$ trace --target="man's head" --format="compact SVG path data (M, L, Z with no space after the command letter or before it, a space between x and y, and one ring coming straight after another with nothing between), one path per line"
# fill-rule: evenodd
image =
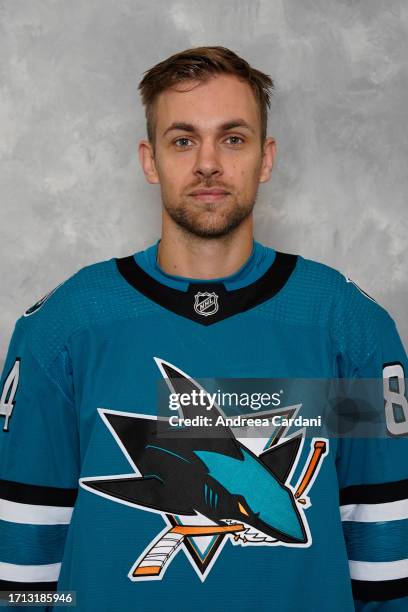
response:
M223 47L199 47L176 54L147 71L139 86L146 109L148 141L144 140L139 144L139 155L147 180L152 183L160 183L165 221L172 221L189 233L206 238L214 238L227 235L251 215L259 183L269 180L275 151L273 138L266 138L267 114L273 82L270 77L253 68L233 52Z

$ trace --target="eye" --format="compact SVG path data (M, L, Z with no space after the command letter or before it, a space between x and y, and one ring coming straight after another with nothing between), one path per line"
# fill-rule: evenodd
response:
M246 515L244 516L249 516L249 514L242 504L239 501L238 504L238 508L242 514Z
M190 146L186 143L192 142L189 138L185 137L178 137L174 142L175 145L179 148ZM180 143L182 144L177 144Z
M229 143L234 145L238 144L242 144L244 141L244 139L242 137L234 135L232 135L230 136L226 139L234 142Z

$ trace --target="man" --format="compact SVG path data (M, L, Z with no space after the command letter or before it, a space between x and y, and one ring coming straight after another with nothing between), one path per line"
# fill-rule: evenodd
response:
M148 139L139 144L140 161L148 182L160 185L163 215L161 240L143 252L85 267L30 309L16 324L2 379L0 451L1 504L0 575L3 590L75 591L80 611L233 610L294 611L406 610L408 601L407 553L408 413L404 385L407 359L393 321L385 311L336 270L300 257L281 253L253 241L252 213L259 184L270 180L275 154L275 141L265 136L271 79L223 46L184 50L146 72L140 87L146 110ZM311 438L294 421L308 409L307 397L290 404L284 381L262 412L264 433L245 437L241 424L227 424L227 409L209 393L212 378L219 380L381 379L385 394L374 408L383 431L375 437L329 437L321 431ZM173 403L162 406L163 381ZM246 417L255 414L249 406L239 411Z

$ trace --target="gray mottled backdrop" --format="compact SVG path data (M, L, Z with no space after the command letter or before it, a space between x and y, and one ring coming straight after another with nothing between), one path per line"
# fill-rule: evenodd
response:
M139 250L157 238L159 230L159 189L146 184L137 160L137 141L144 136L144 119L136 88L144 70L176 51L202 44L219 44L231 47L255 66L271 74L276 83L269 132L278 142L278 158L271 183L261 186L256 213L256 238L278 249L302 254L341 269L387 308L396 321L406 344L408 340L407 292L408 96L408 3L404 0L127 0L0 0L0 191L1 307L0 352L2 362L14 321L32 303L84 264Z

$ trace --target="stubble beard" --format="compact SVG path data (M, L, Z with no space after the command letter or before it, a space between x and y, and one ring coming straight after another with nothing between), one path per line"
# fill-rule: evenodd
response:
M208 239L214 239L226 236L242 224L242 222L250 216L253 210L255 203L255 196L252 202L236 202L233 207L229 207L223 212L219 211L226 205L216 202L210 202L190 203L184 199L180 202L176 204L166 202L163 197L163 205L168 214L175 223L184 231L197 237Z

